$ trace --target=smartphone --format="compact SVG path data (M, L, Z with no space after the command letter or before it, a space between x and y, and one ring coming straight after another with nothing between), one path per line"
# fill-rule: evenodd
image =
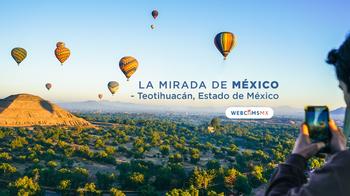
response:
M329 110L327 106L307 106L305 109L305 122L308 127L310 139L312 143L319 142L323 142L327 145L326 146L321 152L329 152L329 145L331 137L331 133L329 127Z

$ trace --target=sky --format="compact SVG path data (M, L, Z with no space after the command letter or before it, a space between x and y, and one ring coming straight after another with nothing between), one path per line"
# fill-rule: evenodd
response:
M338 47L349 32L350 2L345 0L325 0L321 1L287 0L246 1L226 0L122 0L73 0L48 1L40 0L3 0L0 6L0 98L19 93L27 93L34 94L55 102L63 102L97 100L97 93L104 93L104 100L149 104L205 106L281 106L302 107L306 105L328 105L333 108L345 105L332 67L324 62L329 50ZM278 89L271 92L279 94L279 100L250 100L236 101L232 100L192 101L145 101L130 97L138 92L138 82L172 80L184 81L241 80L277 80L280 85ZM229 31L237 35L237 45L225 61L212 43L216 34L223 31ZM134 56L139 62L139 68L128 83L118 66L119 59L129 55ZM71 57L61 66L54 55L55 43L62 40L71 51ZM9 52L15 47L23 47L29 52L27 57L18 67ZM118 81L121 89L115 96L111 96L107 88L107 83L112 80ZM158 17L155 21L150 14L154 8L160 12ZM54 86L49 92L45 88L46 82L51 82ZM150 24L155 24L156 28L151 31Z

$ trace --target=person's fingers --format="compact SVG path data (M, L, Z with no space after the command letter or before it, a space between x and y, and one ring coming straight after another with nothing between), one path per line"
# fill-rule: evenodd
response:
M301 126L300 131L301 134L305 136L309 136L309 131L307 126L304 122Z
M329 127L333 134L333 132L339 132L339 130L334 120L332 119L330 119L329 122Z
M332 138L336 138L336 136L344 137L345 139L345 135L343 133L342 129L337 127L337 126L334 120L331 119L329 122L329 126L333 137L334 135L335 137Z
M309 158L310 157L314 155L318 152L323 148L326 146L324 142L316 142L318 143L314 143L308 146L308 150L307 154Z
M309 144L311 143L309 135L309 131L307 125L304 123L303 123L300 128L300 132L299 137L300 142L304 143Z
M323 142L319 142L312 144L317 146L315 147L317 151L318 151L326 146L327 145Z

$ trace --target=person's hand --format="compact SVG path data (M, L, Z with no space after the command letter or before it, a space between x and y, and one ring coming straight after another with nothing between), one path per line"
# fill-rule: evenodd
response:
M323 142L311 143L309 136L309 133L307 125L303 123L300 128L300 133L294 145L293 151L292 152L293 154L297 154L302 156L306 159L308 159L316 154L317 154L318 151L324 147L325 147L325 143Z
M347 144L346 138L343 133L341 129L337 127L337 126L334 121L335 120L330 120L329 123L329 127L332 134L332 136L330 144L331 153L336 153L341 151L346 150L346 142Z

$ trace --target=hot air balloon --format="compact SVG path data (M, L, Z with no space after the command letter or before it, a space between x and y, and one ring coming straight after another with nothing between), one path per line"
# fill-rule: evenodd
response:
M18 65L26 58L27 54L27 52L24 48L16 47L17 48L13 48L11 52L11 55L15 61L16 61Z
M103 94L98 94L98 98L101 100L103 98Z
M119 88L119 83L115 81L110 81L108 84L108 88L109 90L112 94L113 96Z
M152 16L155 20L157 18L159 13L158 12L157 10L153 10L152 12ZM153 23L151 26L151 29L154 29L155 27L155 26Z
M159 14L157 10L153 10L152 12L152 16L155 20L157 18Z
M230 32L222 32L220 33L219 33L215 36L214 41L216 47L219 51L224 57L224 61L232 49L236 44L236 39L235 35Z
M48 89L46 90L50 90L52 88L52 84L50 83L46 83L45 87Z
M126 57L121 58L119 64L119 66L122 72L123 72L127 79L128 82L129 80L129 78L134 74L138 67L138 62L134 57L128 56L124 56Z
M57 59L61 62L61 64L62 66L64 62L68 59L70 55L70 51L69 49L65 47L65 43L63 42L57 42L55 51L55 55Z

